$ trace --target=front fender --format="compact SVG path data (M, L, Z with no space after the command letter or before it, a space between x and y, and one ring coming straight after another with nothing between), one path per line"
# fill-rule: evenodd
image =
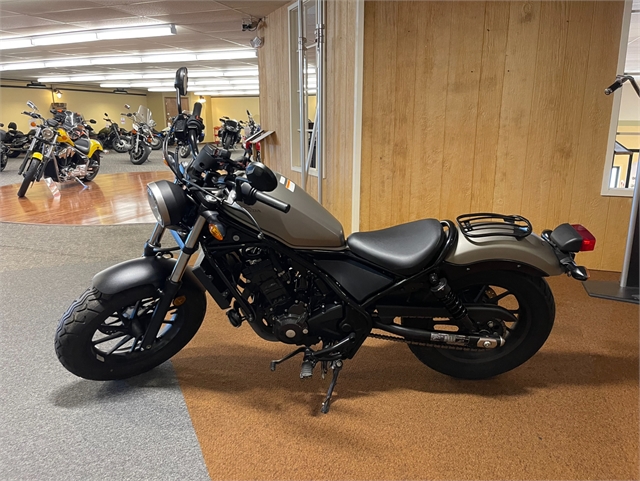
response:
M515 270L529 271L544 276L552 276L561 274L565 272L551 246L538 235L532 234L520 239L507 236L494 236L470 239L466 237L459 231L457 243L454 249L445 257L445 263L450 265L456 270L461 267L471 271L473 266L486 266L494 264L495 269L502 265L502 269L511 267Z
M101 292L105 294L112 295L136 287L147 285L152 285L157 288L161 288L172 271L177 260L172 259L153 257L142 257L136 259L128 260L110 267L100 272L93 277L92 285ZM182 283L188 283L204 292L204 288L193 273L191 267L187 267L182 279Z
M90 142L90 148L89 152L87 156L91 158L96 151L103 151L103 147L101 143L97 140L91 139Z

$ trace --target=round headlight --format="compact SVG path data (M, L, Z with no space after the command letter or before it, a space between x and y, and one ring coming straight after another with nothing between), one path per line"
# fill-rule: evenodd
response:
M44 140L49 141L53 139L55 134L54 130L52 128L46 127L41 130L41 136Z
M181 187L165 180L149 183L147 187L148 201L155 218L162 227L169 228L177 226L182 218L187 201L186 196Z

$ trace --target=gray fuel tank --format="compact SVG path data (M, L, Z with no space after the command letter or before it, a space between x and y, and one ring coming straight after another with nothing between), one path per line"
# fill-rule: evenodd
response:
M251 206L239 203L250 212L265 233L276 238L290 247L300 249L309 249L316 248L338 250L346 248L343 228L339 221L312 197L294 183L277 172L278 187L273 191L267 194L291 205L290 211L286 214L259 202ZM242 213L227 208L226 212L249 226L253 226L252 222Z

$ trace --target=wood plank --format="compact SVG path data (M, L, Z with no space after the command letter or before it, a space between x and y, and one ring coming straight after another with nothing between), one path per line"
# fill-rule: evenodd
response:
M483 46L476 129L475 154L473 160L473 175L471 187L471 212L489 212L493 210L493 196L495 184L496 161L500 128L500 120L506 53L506 47L509 27L510 5L506 2L487 2L484 21Z
M449 55L450 55L445 126L444 158L442 171L441 216L445 218L453 218L469 211L471 203L471 187L473 175L473 162L476 131L477 109L478 103L485 3L481 2L460 2L456 7L456 13L452 16Z
M525 180L525 160L528 143L528 133L531 120L535 63L539 34L541 2L510 2L510 14L500 118L500 130L498 138L495 181L493 199L493 210L497 212L510 213L521 213L522 199L522 186Z

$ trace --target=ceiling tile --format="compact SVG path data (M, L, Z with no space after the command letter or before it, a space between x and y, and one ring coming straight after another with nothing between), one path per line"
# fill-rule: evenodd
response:
M99 19L102 20L124 18L130 16L118 10L107 8L86 8L76 10L52 12L40 14L39 16L46 19L68 23L87 22Z
M184 26L187 26L196 24L209 23L236 22L237 28L240 31L242 26L241 22L243 17L243 14L230 10L219 10L221 11L205 12L199 13L198 15L190 14L164 15L154 16L152 17L167 23L173 23Z
M164 22L150 18L136 17L126 17L128 18L108 19L97 19L86 21L77 21L72 23L77 28L88 29L92 29L124 27L159 24Z
M60 25L60 23L50 19L46 19L33 16L21 15L10 16L6 17L0 14L0 29L12 31L16 29L28 27L34 27L50 25Z
M163 1L156 1L145 3L125 5L121 5L114 8L130 14L149 17L153 17L161 15L175 15L204 12L205 11L228 10L228 7L222 5L215 1L199 0L182 0L173 2Z
M63 2L43 1L24 1L18 2L14 1L8 2L2 2L0 5L0 11L4 12L5 8L10 11L32 16L38 16L43 13L56 12L79 9L95 8L99 5L87 0L64 0Z

